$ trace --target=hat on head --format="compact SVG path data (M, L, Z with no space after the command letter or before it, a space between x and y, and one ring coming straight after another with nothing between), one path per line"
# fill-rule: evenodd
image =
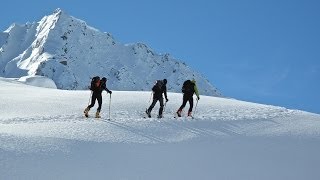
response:
M167 82L167 79L163 79L163 81L166 85Z

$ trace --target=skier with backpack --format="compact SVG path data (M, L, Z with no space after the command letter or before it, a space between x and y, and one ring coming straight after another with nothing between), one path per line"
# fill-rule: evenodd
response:
M155 85L154 85L152 89L153 93L153 101L149 108L147 110L146 108L146 113L149 118L151 118L151 112L158 100L160 103L160 107L159 111L158 118L162 118L164 116L162 115L164 106L163 99L163 95L161 94L164 94L166 101L167 102L168 102L167 93L167 89L166 85L167 83L167 79L162 79L164 80L157 80Z
M99 105L97 109L96 116L94 117L99 118L101 117L100 114L102 103L102 91L104 90L108 92L106 93L110 93L111 96L112 92L106 86L107 79L104 76L101 80L99 76L97 76L92 78L91 83L90 89L92 92L91 100L91 104L87 106L84 111L85 116L88 117L88 113L93 106L95 105L95 101L97 100Z
M179 109L178 109L176 113L177 113L178 117L181 117L181 113L183 108L185 107L188 101L190 106L188 112L188 116L192 116L193 102L193 94L195 93L197 97L197 101L198 100L200 99L198 90L195 79L191 80L186 80L183 84L182 90L183 94L183 102Z

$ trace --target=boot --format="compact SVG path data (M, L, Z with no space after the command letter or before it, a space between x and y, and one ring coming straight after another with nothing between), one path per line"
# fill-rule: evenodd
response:
M192 117L192 112L190 110L188 113L189 118L190 117Z
M85 118L86 117L88 117L88 113L90 109L87 107L84 111Z
M164 115L160 114L156 117L159 118L163 118L163 116Z
M151 118L151 112L147 109L146 108L146 113L149 118Z
M180 109L176 112L179 118L180 116L181 118L181 114L182 110Z
M96 114L95 118L96 117L97 118L101 118L100 113L100 111L97 111Z

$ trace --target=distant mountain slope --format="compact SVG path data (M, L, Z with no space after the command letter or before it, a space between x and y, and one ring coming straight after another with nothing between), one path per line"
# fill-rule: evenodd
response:
M107 77L109 80L108 84L110 89L119 90L149 90L157 79L168 78L168 91L180 92L182 83L187 79L193 78L197 80L200 93L204 95L221 96L221 93L213 86L199 73L194 71L185 64L180 62L172 57L168 54L158 54L149 47L143 43L125 44L121 44L114 39L111 34L102 32L89 26L83 21L68 15L59 8L53 14L42 18L42 20L36 23L21 25L14 24L1 34L0 32L0 76L7 77L19 77L29 75L39 75L48 77L52 79L60 89L87 89L91 77L98 75Z

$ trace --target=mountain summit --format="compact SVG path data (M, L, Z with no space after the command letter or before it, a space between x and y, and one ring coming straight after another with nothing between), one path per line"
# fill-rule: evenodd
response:
M109 79L108 86L114 90L150 90L156 79L168 78L168 90L174 92L180 92L182 84L186 79L196 78L200 93L204 95L221 96L220 92L205 79L201 74L194 71L185 64L175 59L168 54L158 54L148 46L142 43L122 44L116 41L110 33L102 32L94 28L89 26L83 21L74 17L70 16L60 9L56 9L51 15L43 17L39 22L27 23L23 25L13 24L5 31L0 33L0 76L11 78L18 78L24 76L33 76L37 75L44 76L51 78L59 89L87 89L91 77L98 75L107 77Z

